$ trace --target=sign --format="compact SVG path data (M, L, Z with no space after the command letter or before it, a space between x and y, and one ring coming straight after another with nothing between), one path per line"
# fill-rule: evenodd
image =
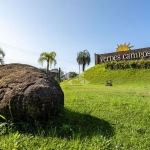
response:
M134 46L130 46L130 42L127 46L126 43L122 45L121 44L119 45L117 44L118 47L116 49L117 52L126 51L132 50L130 49Z
M146 48L136 49L135 50L125 49L123 45L119 45L124 48L120 49L118 45L118 47L117 52L112 53L100 54L95 54L95 65L101 63L113 61L129 60L134 60L142 58L146 59L150 59L150 47ZM128 45L124 44L124 45L129 46L129 43Z

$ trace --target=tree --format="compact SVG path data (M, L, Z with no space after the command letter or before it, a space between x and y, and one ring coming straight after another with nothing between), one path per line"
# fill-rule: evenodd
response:
M87 50L83 50L85 51L80 51L77 55L77 62L79 65L80 66L81 64L82 68L82 72L83 71L85 70L85 66L90 64L91 61L90 54ZM79 67L79 69L80 69L80 68Z
M4 64L3 57L4 59L5 55L4 51L0 48L0 64Z
M73 78L77 76L78 74L77 73L73 71L74 72L69 72L69 78Z
M42 52L44 53L41 53L40 58L39 56L38 62L43 65L43 61L44 63L46 60L47 64L47 69L46 71L48 74L49 68L50 67L52 66L53 63L54 65L55 66L57 62L55 58L56 57L56 53L54 52L49 52L51 53L46 52Z

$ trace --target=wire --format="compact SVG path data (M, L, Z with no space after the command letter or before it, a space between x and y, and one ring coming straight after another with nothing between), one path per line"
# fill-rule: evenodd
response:
M32 55L39 55L37 56L41 55L39 53L35 53L35 52L24 49L10 45L0 42L0 46L1 44L2 46L3 47L13 50L21 52ZM57 59L65 62L76 63L76 64L78 63L74 62L62 59L58 57Z
M31 64L33 66L38 66L38 64L36 64L28 62L21 61L8 58L3 59L5 60L15 63L13 62L18 63L16 62L26 64Z
M3 47L17 51L29 54L35 55L39 55L39 54L32 51L27 50L13 46L6 44L0 42L0 43Z
M36 64L28 62L16 60L8 58L3 59L5 60L15 63L13 62L17 63L28 64L34 66L36 66L37 68L41 68L37 66L39 65L37 64ZM62 71L63 70L69 70L70 72L71 68L64 68L60 67Z

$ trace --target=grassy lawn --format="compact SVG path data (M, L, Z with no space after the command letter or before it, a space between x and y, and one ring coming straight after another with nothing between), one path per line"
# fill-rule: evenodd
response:
M27 123L23 122L15 123L6 123L1 121L0 126L0 150L24 150L28 149L45 150L62 150L66 149L75 150L92 150L90 149L97 150L149 150L150 146L150 98L150 85L138 84L133 84L113 85L112 87L108 87L103 84L99 85L94 85L90 84L84 85L79 84L75 85L70 85L66 82L61 84L63 90L65 95L65 107L58 118L55 118L50 121L46 123L35 122L34 124Z

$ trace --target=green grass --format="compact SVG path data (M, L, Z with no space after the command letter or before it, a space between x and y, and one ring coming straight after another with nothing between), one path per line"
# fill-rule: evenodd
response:
M150 69L133 69L117 70L113 70L105 69L104 65L97 65L87 70L84 74L83 74L79 76L84 76L84 78L88 81L93 84L103 84L107 81L105 80L111 80L116 84L125 84L123 83L130 84L136 84L134 83L146 84L148 83L149 85L150 75Z
M150 70L148 69L114 70L110 71L104 69L102 65L97 65L75 79L60 83L65 96L65 106L59 116L50 120L47 122L33 122L35 123L5 121L3 117L0 123L0 150L56 150L111 150L149 150L150 146L150 90L149 78ZM105 86L106 80L113 80L113 86Z
M150 92L149 91L150 85L143 86L131 85L115 85L111 87L107 87L104 85L75 85L71 85L61 84L62 88L65 94L65 107L64 111L60 114L59 118L55 118L50 121L46 123L38 122L32 123L34 124L22 122L12 124L8 123L6 127L3 121L0 126L0 149L4 150L15 149L21 150L32 149L42 150L57 149L87 149L100 150L98 149L123 150L148 150L150 146L150 99L149 101Z

